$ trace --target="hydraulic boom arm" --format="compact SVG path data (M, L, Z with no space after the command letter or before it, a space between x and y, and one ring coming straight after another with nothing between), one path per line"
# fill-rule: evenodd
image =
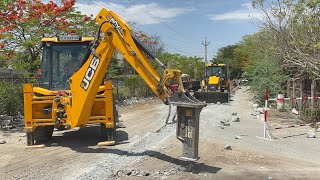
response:
M150 88L164 103L168 104L168 97L172 95L172 93L169 89L170 80L173 79L178 83L181 92L184 92L181 79L181 70L168 69L135 37L133 36L133 32L129 25L113 12L102 9L96 18L101 31L104 35L104 39L100 41L97 36L92 47L90 56L84 63L82 67L70 78L70 83L72 98L72 104L76 104L76 108L72 107L72 119L79 122L73 123L77 126L86 125L90 115L92 105L97 92L106 71L109 66L112 56L116 48L122 54L126 60L139 74ZM160 64L160 66L164 68L163 77L158 74L147 57L146 54Z
M90 52L84 60L83 64L79 70L70 78L70 83L72 98L70 103L72 103L71 110L67 116L71 119L71 126L73 127L86 125L89 120L92 107L101 82L108 67L115 49L119 50L126 60L139 74L154 93L166 104L173 104L178 106L178 127L177 136L181 141L185 143L184 148L190 150L189 154L184 152L183 156L192 159L197 159L198 153L197 151L198 145L199 116L201 109L205 104L194 99L190 96L187 96L182 83L180 70L169 69L164 65L133 35L133 31L128 24L115 13L106 9L102 9L96 18L99 26L99 30L92 45ZM148 57L156 61L163 69L163 73L161 77L156 71L149 60ZM177 83L179 87L177 94L170 90L170 84L173 82ZM101 32L104 34L102 39L99 38Z

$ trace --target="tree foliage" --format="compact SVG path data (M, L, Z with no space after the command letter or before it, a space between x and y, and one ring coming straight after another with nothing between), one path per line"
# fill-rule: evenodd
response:
M270 36L271 40L270 46L274 48L276 54L281 61L281 66L285 69L290 72L292 76L296 76L308 78L315 78L320 76L320 30L319 26L320 22L320 1L318 0L253 0L253 6L261 12L264 20L256 22L259 26L265 29L268 29L272 36Z
M0 82L0 114L16 115L19 111L20 112L22 113L23 109L23 89L21 85L19 84L8 82Z
M0 47L2 55L0 61L2 66L10 64L14 65L16 64L25 64L20 68L25 68L30 71L34 70L38 64L39 56L41 53L40 39L43 37L52 37L61 34L70 33L68 34L89 35L94 34L93 30L96 27L90 17L83 15L78 11L74 7L75 0L66 0L62 1L60 6L51 0L45 4L40 0L4 0L0 2Z
M203 59L199 57L189 57L178 54L172 54L167 52L159 55L159 59L164 63L170 66L170 68L173 68L178 69L182 71L182 73L189 74L191 77L196 78L200 78L204 76L205 63L201 60Z
M242 61L236 56L235 55L235 51L234 51L237 47L239 45L228 45L230 46L223 47L219 49L217 55L210 61L213 63L221 63L225 64L229 67L230 77L233 78L238 77L242 72Z
M265 89L268 88L271 97L276 97L277 94L285 92L286 84L288 77L287 73L281 66L281 62L278 57L274 55L274 51L271 46L267 43L271 34L267 30L263 30L259 32L252 35L243 36L243 40L239 42L237 47L234 51L237 58L242 60L244 74L245 78L251 79L251 88L253 91L258 102L263 103L265 96Z

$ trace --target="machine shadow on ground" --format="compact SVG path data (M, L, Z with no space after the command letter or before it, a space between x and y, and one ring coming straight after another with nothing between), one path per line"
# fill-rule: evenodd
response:
M54 147L56 146L67 147L77 152L84 153L108 153L115 154L121 156L148 156L159 160L164 161L184 167L186 169L190 169L190 162L177 158L172 157L157 151L152 150L148 150L141 152L135 152L118 149L118 147L120 148L121 144L130 143L126 140L128 140L128 135L125 131L117 130L116 135L116 146L104 146L100 147L96 145L101 141L99 131L99 127L95 126L91 126L93 127L88 127L77 130L65 131L66 132L56 133L52 138L52 140L45 144L48 147ZM210 173L214 174L221 170L221 168L207 165L203 163L192 163L192 173L198 174L199 173Z
M73 150L78 151L82 149L84 149L90 146L96 146L99 142L104 141L105 141L100 135L100 127L98 126L88 126L88 127L77 129L79 130L75 130L57 131L53 136L51 140L45 144L45 145L49 147L52 146L57 146L68 147ZM117 144L122 144L127 143L128 138L128 134L124 131L117 129L115 139Z

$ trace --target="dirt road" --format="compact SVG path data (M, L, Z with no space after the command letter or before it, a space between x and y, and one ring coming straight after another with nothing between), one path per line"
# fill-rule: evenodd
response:
M42 149L22 149L25 145L25 137L21 137L23 133L0 133L0 139L5 139L8 143L0 145L0 179L119 179L138 179L142 176L147 179L265 179L269 178L278 179L318 179L320 175L320 138L308 139L304 136L293 136L285 138L280 137L271 142L255 138L262 135L262 121L251 116L253 102L250 93L244 88L237 91L230 105L221 105L211 104L204 108L201 114L200 135L200 160L193 165L192 172L187 171L191 165L179 158L182 150L181 144L175 137L175 125L168 125L157 132L164 124L169 108L157 100L151 100L146 103L123 107L119 108L120 113L126 127L117 131L117 146L101 147L95 146L99 141L97 127L90 127L77 130L55 132L53 139ZM237 112L241 122L232 122L230 126L225 126L223 130L219 126L221 120L231 117L231 112ZM229 144L233 150L224 150L224 146ZM242 139L234 139L235 135L240 136Z

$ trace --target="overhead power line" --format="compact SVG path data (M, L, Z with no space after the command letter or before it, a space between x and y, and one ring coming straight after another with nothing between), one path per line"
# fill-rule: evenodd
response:
M186 55L197 54L201 54L200 52L198 53L191 53L190 50L188 50L188 52L182 49L177 47L171 43L165 42L164 43L164 44L181 53ZM152 32L158 34L162 35L161 36L166 38L167 35L163 35L163 34L156 31L144 25L137 22L138 24L142 26L143 28L147 29ZM95 0L90 0L92 3L100 7L100 8L104 8L104 7L99 1ZM128 16L120 15L122 16L128 20L134 22L136 22L136 21L131 18L127 17ZM142 30L135 25L133 24L130 25L135 28L137 30L143 32ZM177 41L181 42L180 40L173 38L169 36L168 37L169 40L173 40L173 39ZM188 47L188 49L192 49L191 51L192 51L196 50L192 47ZM191 42L188 42L184 44L191 44ZM99 8L95 7L96 9L100 10Z
M130 2L151 17L162 25L176 34L184 38L185 38L189 39L195 42L197 41L193 38L185 35L179 32L174 28L164 21L163 20L163 19L154 15L150 12L136 3L132 0L127 0Z

